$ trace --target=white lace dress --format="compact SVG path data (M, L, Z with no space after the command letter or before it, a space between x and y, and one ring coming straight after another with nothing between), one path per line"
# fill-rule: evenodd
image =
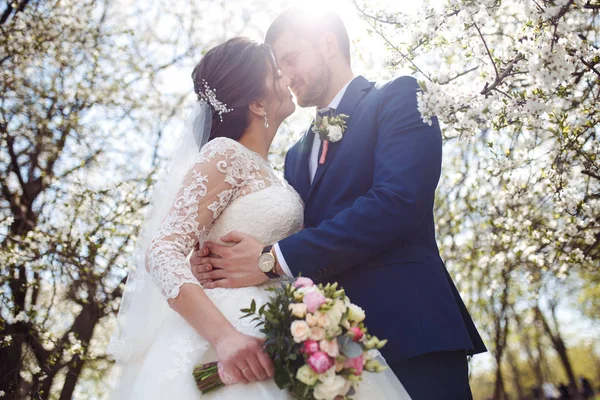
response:
M228 138L217 138L205 145L193 167L186 176L172 208L163 222L158 236L154 238L148 252L148 267L154 281L166 298L176 298L183 284L200 285L191 272L188 257L195 243L210 241L223 244L219 238L232 231L247 233L264 243L273 243L300 230L303 224L303 206L299 195L284 181L280 180L262 158L239 143ZM199 398L208 399L240 399L249 400L290 399L288 393L279 389L272 380L245 385L239 384L228 386L203 396L196 387L191 373L195 365L217 360L214 348L177 313L170 309L153 343L141 363L129 369L125 365L112 397L122 399L169 399L190 400ZM206 290L208 296L231 323L242 333L259 337L262 335L248 319L241 319L240 309L248 306L254 298L259 307L267 301L270 293L265 288L278 282L271 282L261 286L233 289L218 288ZM398 399L409 398L399 382L391 372L383 374L367 374L355 399Z

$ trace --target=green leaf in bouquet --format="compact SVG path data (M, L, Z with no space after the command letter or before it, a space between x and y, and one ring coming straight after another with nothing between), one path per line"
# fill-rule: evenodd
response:
M262 306L261 307L258 312L259 315L263 315L264 313L265 307L266 309L267 304L265 304Z
M265 340L264 345L265 349L267 349L267 350L273 346L276 345L277 342L275 338L273 337L269 337L269 338Z
M279 322L277 318L270 312L265 312L264 316L269 323L276 326Z
M276 368L274 378L275 382L279 388L286 388L292 383L290 379L289 373L283 368Z
M346 336L340 336L337 338L338 342L338 346L344 355L349 358L354 358L359 356L364 352L361 346L353 341L353 340Z

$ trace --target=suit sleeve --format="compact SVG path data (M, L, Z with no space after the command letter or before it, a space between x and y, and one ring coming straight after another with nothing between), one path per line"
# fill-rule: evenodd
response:
M431 125L423 123L417 107L417 92L419 88L416 80L410 77L400 77L382 88L377 113L378 121L373 186L365 195L356 199L352 206L340 212L332 219L324 221L316 227L303 230L279 242L279 247L292 273L296 276L301 270L303 275L319 279L330 274L339 273L362 264L400 241L409 239L422 228L424 217L432 210L435 193L441 170L441 133L436 118Z

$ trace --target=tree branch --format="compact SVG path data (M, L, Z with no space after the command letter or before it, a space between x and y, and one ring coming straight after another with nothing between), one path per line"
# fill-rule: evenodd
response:
M486 40L485 40L481 31L475 22L473 25L477 31L483 43L487 53L491 61L495 71L497 81L499 78L500 80L500 76L499 74L498 69L491 53L488 47Z
M512 70L516 64L524 58L520 53L508 64L506 69L497 77L491 85L487 83L483 89L480 94L485 95L489 94L491 91L495 90L500 83L508 76L511 74Z

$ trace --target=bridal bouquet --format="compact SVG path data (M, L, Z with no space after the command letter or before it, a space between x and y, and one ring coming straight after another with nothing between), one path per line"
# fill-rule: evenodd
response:
M242 318L253 318L266 336L265 350L274 362L275 370L275 381L279 388L288 390L296 399L314 399L318 400L347 399L354 393L356 384L360 382L363 371L379 372L386 369L370 356L369 350L382 348L387 341L368 334L363 322L365 314L361 308L351 303L343 291L337 284L315 285L310 279L301 277L290 283L284 283L281 287L270 289L275 293L266 304L257 310L254 299L249 308L240 310L246 314ZM218 363L198 365L194 370L194 377L198 387L204 394L224 385Z

